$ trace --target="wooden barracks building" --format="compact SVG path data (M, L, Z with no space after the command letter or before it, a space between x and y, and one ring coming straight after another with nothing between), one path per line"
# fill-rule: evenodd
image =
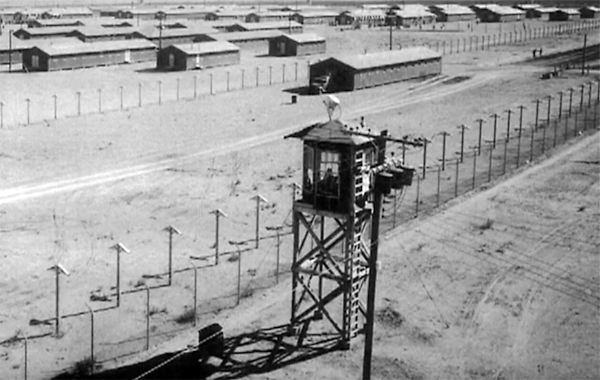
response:
M399 50L348 56L340 56L332 57L310 65L310 80L330 74L331 78L328 87L328 91L350 91L422 77L441 74L441 54L424 47L416 47Z
M178 44L169 46L159 51L157 57L157 68L160 70L177 70L181 71L186 70L201 69L219 66L235 65L240 63L240 49L236 46L226 41L210 41L190 44Z
M154 60L156 55L156 47L152 42L145 40L125 40L121 41L105 41L90 43L79 43L73 44L36 46L23 52L23 67L25 71L51 71L121 64Z
M323 37L310 33L306 33L304 34L291 34L293 35L284 34L278 37L272 38L269 42L269 56L297 56L326 53L326 41Z

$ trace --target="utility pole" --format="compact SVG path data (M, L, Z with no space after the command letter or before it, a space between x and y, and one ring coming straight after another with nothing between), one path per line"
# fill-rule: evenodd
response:
M382 192L376 189L373 195L373 213L371 233L371 240L369 266L367 306L367 310L365 330L365 344L363 366L363 380L371 380L371 367L373 344L374 327L375 305L377 265L378 255L379 231L379 222L381 214ZM377 165L383 165L385 161L385 149L378 149ZM385 140L382 144L377 144L377 146L385 146Z

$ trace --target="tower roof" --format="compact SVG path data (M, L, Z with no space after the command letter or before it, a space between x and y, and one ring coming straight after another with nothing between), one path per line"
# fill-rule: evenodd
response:
M298 138L304 141L323 142L327 142L336 144L353 145L358 146L369 142L373 140L373 138L348 133L353 130L359 132L367 133L367 129L359 127L353 128L346 125L338 120L331 120L324 123L317 123L285 136L285 138Z

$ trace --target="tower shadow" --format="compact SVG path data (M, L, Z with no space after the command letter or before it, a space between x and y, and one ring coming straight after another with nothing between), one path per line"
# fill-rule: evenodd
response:
M308 321L294 328L288 325L284 325L262 329L223 339L217 342L204 340L205 344L176 352L161 354L143 362L95 373L91 375L86 373L88 369L77 370L58 375L53 379L152 379L156 380L179 379L240 379L252 374L265 373L314 358L341 349L339 334L315 333L308 334Z

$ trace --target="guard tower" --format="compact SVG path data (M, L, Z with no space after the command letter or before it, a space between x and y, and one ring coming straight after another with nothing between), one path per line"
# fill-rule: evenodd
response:
M377 241L379 212L381 205L381 194L390 192L391 188L398 188L410 184L414 170L403 167L399 160L385 158L386 138L387 133L373 134L363 126L349 127L337 119L322 123L318 123L285 137L300 138L303 142L302 195L293 204L293 242L291 326L302 326L301 337L305 336L311 322L323 319L330 324L338 337L341 348L348 349L352 341L360 332L368 314L367 309L365 285L376 264L371 253L372 244ZM326 324L313 324L311 328L317 328L323 332L328 331Z

